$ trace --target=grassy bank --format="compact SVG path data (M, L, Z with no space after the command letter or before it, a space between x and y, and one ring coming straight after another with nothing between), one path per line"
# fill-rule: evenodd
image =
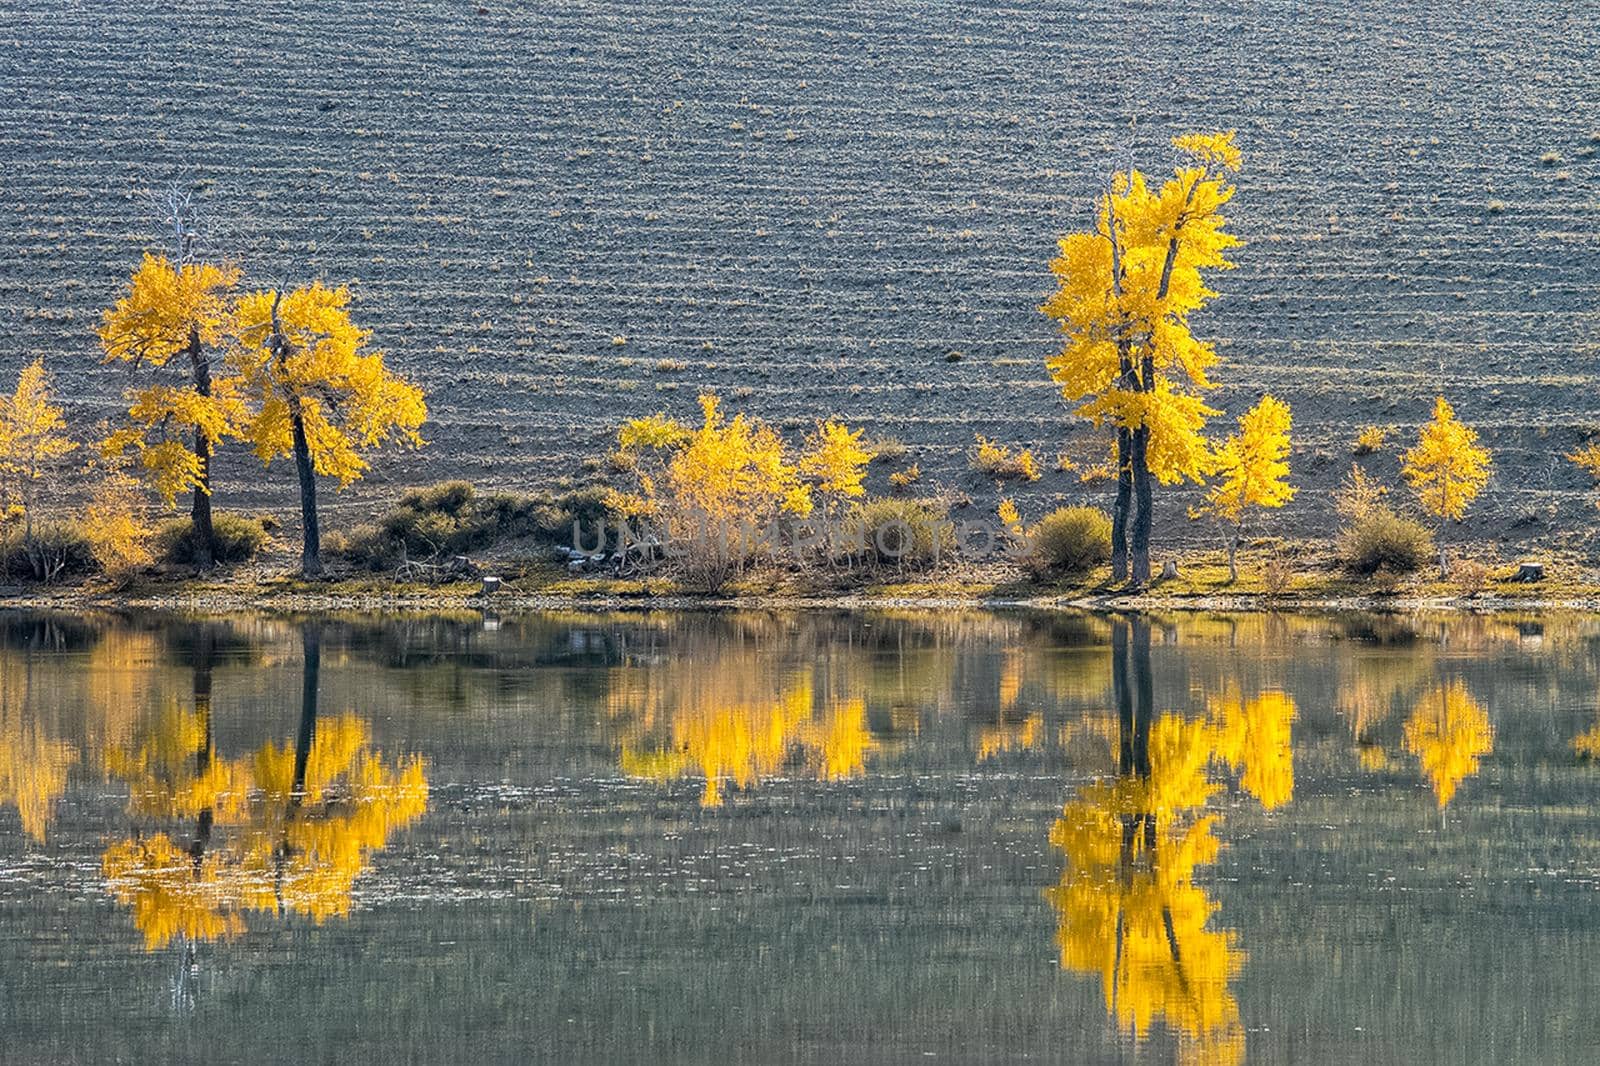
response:
M1111 582L1104 568L1077 580L1040 581L1015 566L950 566L917 575L881 569L822 573L761 571L735 581L717 595L697 593L664 576L630 577L570 573L558 563L485 561L483 574L500 578L499 590L486 595L481 578L433 583L401 581L367 572L349 572L310 582L266 564L197 576L186 574L147 575L121 585L94 578L55 584L14 584L0 588L0 606L62 605L406 609L464 606L510 610L565 606L652 606L674 608L737 606L1012 605L1187 609L1293 609L1455 607L1474 610L1542 606L1600 610L1600 574L1579 558L1544 558L1545 578L1536 582L1515 581L1515 564L1492 565L1469 586L1458 580L1440 580L1433 568L1404 576L1352 577L1328 555L1316 555L1308 548L1298 553L1295 567L1270 592L1260 566L1248 566L1231 582L1223 553L1198 551L1185 555L1176 578L1160 579L1137 594Z

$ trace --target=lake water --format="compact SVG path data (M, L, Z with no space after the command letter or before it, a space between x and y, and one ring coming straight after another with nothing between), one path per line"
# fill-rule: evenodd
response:
M1592 1062L1600 1055L1600 761L1600 619L1578 616L1113 616L970 612L326 616L0 613L0 1058L7 1062L1095 1063Z

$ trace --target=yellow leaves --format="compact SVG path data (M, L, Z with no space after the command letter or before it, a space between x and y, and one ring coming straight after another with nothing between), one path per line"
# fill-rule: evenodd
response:
M831 419L819 423L815 433L807 437L807 452L800 462L801 473L815 481L817 491L829 497L859 497L866 494L863 483L867 466L873 460L873 453L862 446L862 430L851 430L840 422Z
M972 467L989 476L1001 479L1018 479L1029 482L1037 481L1042 476L1031 450L1025 449L1017 451L977 433L974 438L976 446L971 459Z
M0 502L10 493L20 497L25 508L30 503L37 485L58 461L76 449L77 445L66 434L66 423L62 409L53 403L51 382L40 358L22 368L14 392L9 396L0 394Z
M150 544L153 532L145 516L145 499L139 485L117 465L101 472L80 517L80 528L89 541L95 558L107 574L118 576L150 564L153 560Z
M1477 772L1480 758L1493 751L1494 731L1483 708L1473 698L1463 682L1456 681L1446 685L1436 686L1420 698L1404 727L1405 749L1419 760L1420 767L1432 786L1441 810L1451 801L1460 783Z
M1600 483L1600 441L1592 441L1582 447L1566 454L1566 458L1591 476L1596 483Z
M240 271L231 265L189 264L177 268L165 258L146 254L139 268L132 274L126 294L105 312L98 333L107 361L146 362L157 367L165 365L174 355L190 350L192 344L211 346L217 344L223 323L228 314L227 294L239 281Z
M1235 144L1235 131L1205 133L1190 133L1174 137L1171 142L1175 148L1196 157L1202 163L1218 166L1237 173L1242 167L1242 154Z
M670 450L686 443L692 435L692 431L679 422L669 418L663 412L624 423L618 434L618 447L621 452L631 454L646 450Z
M316 283L282 293L270 290L247 293L238 299L228 326L235 342L229 358L241 380L241 389L256 409L241 430L263 463L293 452L297 421L317 474L337 478L343 488L361 477L368 467L362 453L394 441L419 447L427 410L422 390L387 369L382 353L368 348L369 332L356 326L349 316L349 290Z
M782 512L805 516L812 510L811 492L775 429L742 413L726 421L718 397L708 393L701 395L702 424L693 431L661 415L626 423L619 431L618 450L637 459L632 469L639 488L631 512L663 517L681 533L693 528L729 531L740 522L761 523ZM818 427L827 453L816 452L800 462L813 477L824 472L839 493L849 487L856 458L867 454L859 448L859 435L833 423L835 430ZM644 464L645 453L658 453L660 466Z
M997 509L997 515L1004 526L1016 536L1023 536L1023 529L1021 515L1014 501L1009 498L1003 498Z
M1113 175L1110 191L1099 201L1094 231L1070 234L1059 242L1060 254L1050 263L1058 288L1039 310L1057 321L1064 336L1062 349L1047 361L1047 369L1067 401L1079 403L1076 413L1096 424L1131 429L1150 426L1147 469L1165 484L1200 479L1208 458L1201 434L1206 418L1216 413L1189 391L1212 387L1208 372L1218 359L1212 346L1193 337L1188 318L1216 295L1205 284L1204 271L1232 267L1224 254L1240 242L1228 232L1221 211L1234 189L1214 173L1237 170L1242 160L1231 133L1190 134L1174 139L1175 146L1195 158L1197 165L1177 168L1157 189L1137 169Z
M1425 510L1441 520L1459 521L1472 501L1488 481L1491 465L1489 452L1477 444L1478 433L1457 420L1450 404L1441 395L1436 401L1432 420L1421 428L1418 443L1403 455L1402 472L1418 495Z
M100 446L104 456L121 457L133 452L144 479L170 508L179 494L191 491L209 493L204 466L188 441L197 430L213 449L225 438L238 435L246 414L236 379L226 378L214 382L212 395L202 395L193 388L154 384L132 392L128 415L132 424L113 431Z
M1291 417L1290 406L1267 394L1238 420L1238 431L1217 448L1210 461L1210 471L1220 479L1207 492L1207 511L1226 523L1239 525L1250 508L1280 508L1294 497L1297 490L1288 484Z

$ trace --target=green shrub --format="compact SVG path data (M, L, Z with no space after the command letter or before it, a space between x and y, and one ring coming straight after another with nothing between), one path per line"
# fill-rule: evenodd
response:
M56 523L43 523L35 526L32 539L25 538L21 527L9 529L0 540L0 573L9 578L47 582L94 573L98 568L89 539L74 526Z
M1397 574L1414 572L1432 557L1433 539L1428 529L1417 521L1400 515L1385 506L1373 506L1351 520L1340 535L1338 548L1340 560L1347 570L1355 574L1369 575L1384 571Z
M947 520L947 509L937 501L886 497L868 500L854 507L844 524L847 542L859 549L866 560L875 564L920 569L931 567L940 559L949 559L956 550L954 528Z
M266 544L268 537L267 523L276 524L275 520L247 517L229 512L214 512L213 517L213 530L215 541L215 563L228 564L247 562L255 558ZM190 517L168 521L156 532L155 553L158 559L171 564L190 565L197 561L197 542Z
M1038 574L1080 575L1110 560L1112 526L1109 517L1099 509L1088 507L1063 507L1046 516L1030 532L1029 566Z
M480 493L470 482L453 481L405 491L396 505L371 524L358 527L347 534L331 534L327 542L328 553L373 570L391 569L404 560L425 560L481 551L501 541L528 537L551 543L570 543L575 520L582 524L586 538L592 538L600 523L608 518L607 492L603 486L589 486L555 494Z

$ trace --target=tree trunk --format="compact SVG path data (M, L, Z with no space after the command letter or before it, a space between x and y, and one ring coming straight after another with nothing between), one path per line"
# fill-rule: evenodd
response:
M302 562L302 576L315 577L321 575L320 542L317 515L315 473L310 454L302 417L296 405L291 416L294 453L300 488L303 539Z
M192 493L191 521L196 565L207 570L215 564L216 545L211 505L211 445L202 429L196 427L194 431L193 451L198 463L198 485ZM212 393L210 371L197 330L191 330L189 348L195 392L202 397L209 397Z
M1446 579L1449 572L1447 555L1445 546L1441 538L1438 549L1438 557L1441 580Z
M1135 506L1131 523L1130 542L1130 587L1141 588L1149 583L1151 572L1149 546L1153 513L1151 477L1147 462L1149 426L1141 426L1132 431L1131 470Z
M1230 536L1227 542L1227 557L1230 583L1236 583L1238 579L1238 573L1236 561L1237 550L1239 543L1239 536L1235 534Z
M1111 567L1113 581L1126 581L1129 571L1128 540L1129 513L1131 508L1133 482L1131 452L1131 432L1124 427L1117 431L1116 456L1118 479L1112 522Z

